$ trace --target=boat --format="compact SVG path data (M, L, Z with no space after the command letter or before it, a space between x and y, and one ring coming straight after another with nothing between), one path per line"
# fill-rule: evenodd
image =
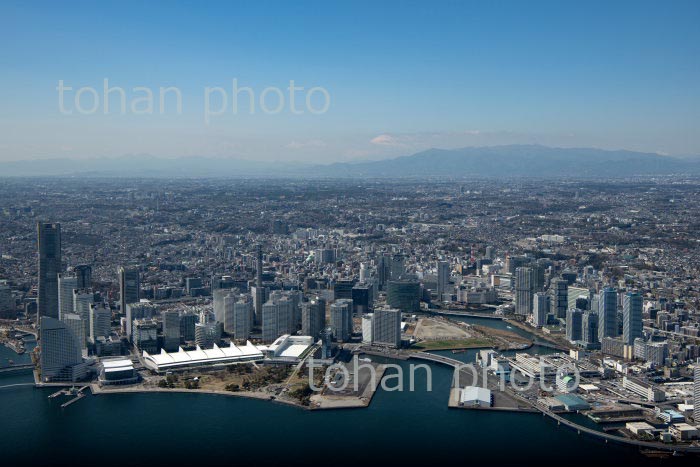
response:
M359 358L358 360L361 362L370 363L371 361L371 359L369 358Z
M466 352L466 349L453 349L452 352L453 354L464 353Z

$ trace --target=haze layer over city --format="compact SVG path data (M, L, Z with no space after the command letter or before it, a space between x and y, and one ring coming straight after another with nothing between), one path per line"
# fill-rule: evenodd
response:
M0 457L10 465L350 465L543 465L697 465L700 448L700 172L699 6L697 2L242 2L6 3L0 6L2 50L0 157Z

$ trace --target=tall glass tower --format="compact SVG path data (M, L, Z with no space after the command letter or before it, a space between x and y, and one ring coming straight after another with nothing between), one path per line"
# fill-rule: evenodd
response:
M59 315L59 302L58 275L61 271L61 231L60 224L39 222L37 225L38 233L38 254L39 258L38 271L38 301L37 305L38 317L46 316L58 319Z

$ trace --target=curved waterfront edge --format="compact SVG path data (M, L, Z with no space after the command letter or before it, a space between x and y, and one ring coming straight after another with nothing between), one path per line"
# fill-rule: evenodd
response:
M583 426L536 405L531 404L527 399L520 397L521 400L529 405L533 409L528 411L518 410L513 410L519 412L540 413L544 416L549 417L560 425L562 424L567 427L577 431L597 438L602 439L606 442L614 442L619 444L630 445L641 448L666 451L674 453L700 454L700 447L670 445L631 439L613 435L599 431ZM465 364L460 361L439 355L420 353L409 355L409 358L421 359L457 368ZM513 396L519 396L515 392ZM484 408L485 411L492 410Z

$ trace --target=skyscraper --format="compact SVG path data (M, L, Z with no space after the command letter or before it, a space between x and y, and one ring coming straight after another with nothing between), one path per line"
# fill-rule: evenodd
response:
M556 279L551 283L552 297L552 305L554 309L555 316L558 318L565 318L567 314L568 304L568 282L563 279Z
M357 315L361 315L369 312L373 307L373 287L366 283L359 283L352 288L353 313Z
M90 336L90 308L94 301L94 292L90 289L73 289L73 304L74 308L73 313L79 315L83 322L85 328L84 330L84 334L86 338Z
M388 282L387 289L387 303L390 307L399 309L403 312L410 313L416 312L420 310L420 284L417 279L405 276L401 279L393 279Z
M326 302L322 299L315 299L301 304L302 318L302 334L318 338L321 332L325 327L325 314Z
M62 319L63 315L73 313L74 309L73 294L74 290L79 289L78 284L78 278L74 275L63 273L58 274L58 281L59 295L58 299L59 307L59 319Z
M90 304L89 317L90 340L92 344L100 337L109 337L111 330L111 311L109 307L102 303L100 304Z
M257 285L251 288L251 293L253 302L254 314L254 324L262 324L262 320L263 308L264 304L268 301L269 296L269 292L268 288L264 287L258 287Z
M37 309L38 317L46 316L58 319L59 315L59 303L58 275L61 271L61 229L60 224L39 222L37 225L38 233L38 251L39 255L38 274L38 294Z
M568 310L567 314L566 327L566 337L571 343L582 340L582 325L583 311L581 310L572 308Z
M75 275L77 279L77 288L88 288L92 287L92 267L89 265L82 264L80 265L76 265L73 269Z
M263 281L262 277L263 269L263 263L262 246L259 244L256 245L256 277L255 286L251 288L254 312L254 324L262 324L263 305L268 301L268 290L263 287Z
M612 288L606 287L600 294L598 305L598 323L599 327L598 334L598 338L601 339L604 337L616 337L618 334L617 309L617 291Z
M443 300L443 296L448 290L450 278L450 264L445 261L437 261L437 290L438 300L441 301Z
M87 337L85 333L85 327L84 322L79 315L72 313L63 314L60 321L64 323L71 331L77 343L82 349L86 349Z
M600 338L598 334L599 328L599 318L598 313L591 311L587 311L583 313L582 324L582 341L587 349L600 349Z
M131 303L135 303L139 302L140 296L140 278L138 269L134 268L119 267L120 300L120 313L126 313L126 306Z
M256 248L256 287L262 287L263 260L262 249L262 245L257 243Z
M216 322L224 323L224 330L226 330L225 321L225 315L226 311L225 304L225 298L228 296L233 294L231 289L213 289L213 309L215 317ZM232 314L233 308L233 298L230 303L230 310Z
M639 293L629 292L623 297L623 341L628 345L633 345L636 338L641 338L643 334L642 311L643 308L642 297Z
M380 290L384 290L387 283L390 278L390 259L386 254L382 254L376 259L377 265L377 275L378 283Z
M289 327L293 321L293 301L285 297L278 298L273 296L262 306L262 338L264 342L272 342L283 334L290 334L294 331Z
M126 305L126 333L130 341L133 341L133 325L134 321L155 316L156 308L149 300L144 300Z
M380 307L374 311L372 318L372 344L399 348L401 343L401 310L384 307Z
M40 325L40 348L41 352L40 359L41 377L42 381L77 381L83 379L87 374L87 365L83 363L81 347L78 338L67 324L51 317L42 315Z
M16 308L15 299L12 293L12 290L9 285L3 281L0 281L0 318L5 319L14 319L16 316Z
M168 310L161 313L162 319L163 343L163 348L168 352L176 352L180 344L180 316L178 310Z
M405 256L401 254L396 254L391 257L389 270L390 278L393 280L398 280L404 275L405 271Z
M234 338L241 341L246 340L250 337L251 329L251 319L253 314L252 303L249 296L242 294L234 304L233 317L233 330Z
M533 324L538 327L544 327L547 323L547 316L549 312L550 304L550 296L542 292L538 292L534 295L533 304Z
M347 342L351 337L353 329L352 315L353 305L352 300L346 299L341 299L335 301L330 307L331 328L335 338L340 341Z
M694 405L694 410L693 417L696 424L700 424L700 359L698 359L695 364L694 369L694 383L693 387L694 391L693 395Z
M515 269L515 314L522 316L529 316L532 311L534 284L534 274L532 268L526 267L519 267Z
M334 295L334 300L343 299L352 299L352 290L355 285L355 280L342 279L336 281L333 287Z

